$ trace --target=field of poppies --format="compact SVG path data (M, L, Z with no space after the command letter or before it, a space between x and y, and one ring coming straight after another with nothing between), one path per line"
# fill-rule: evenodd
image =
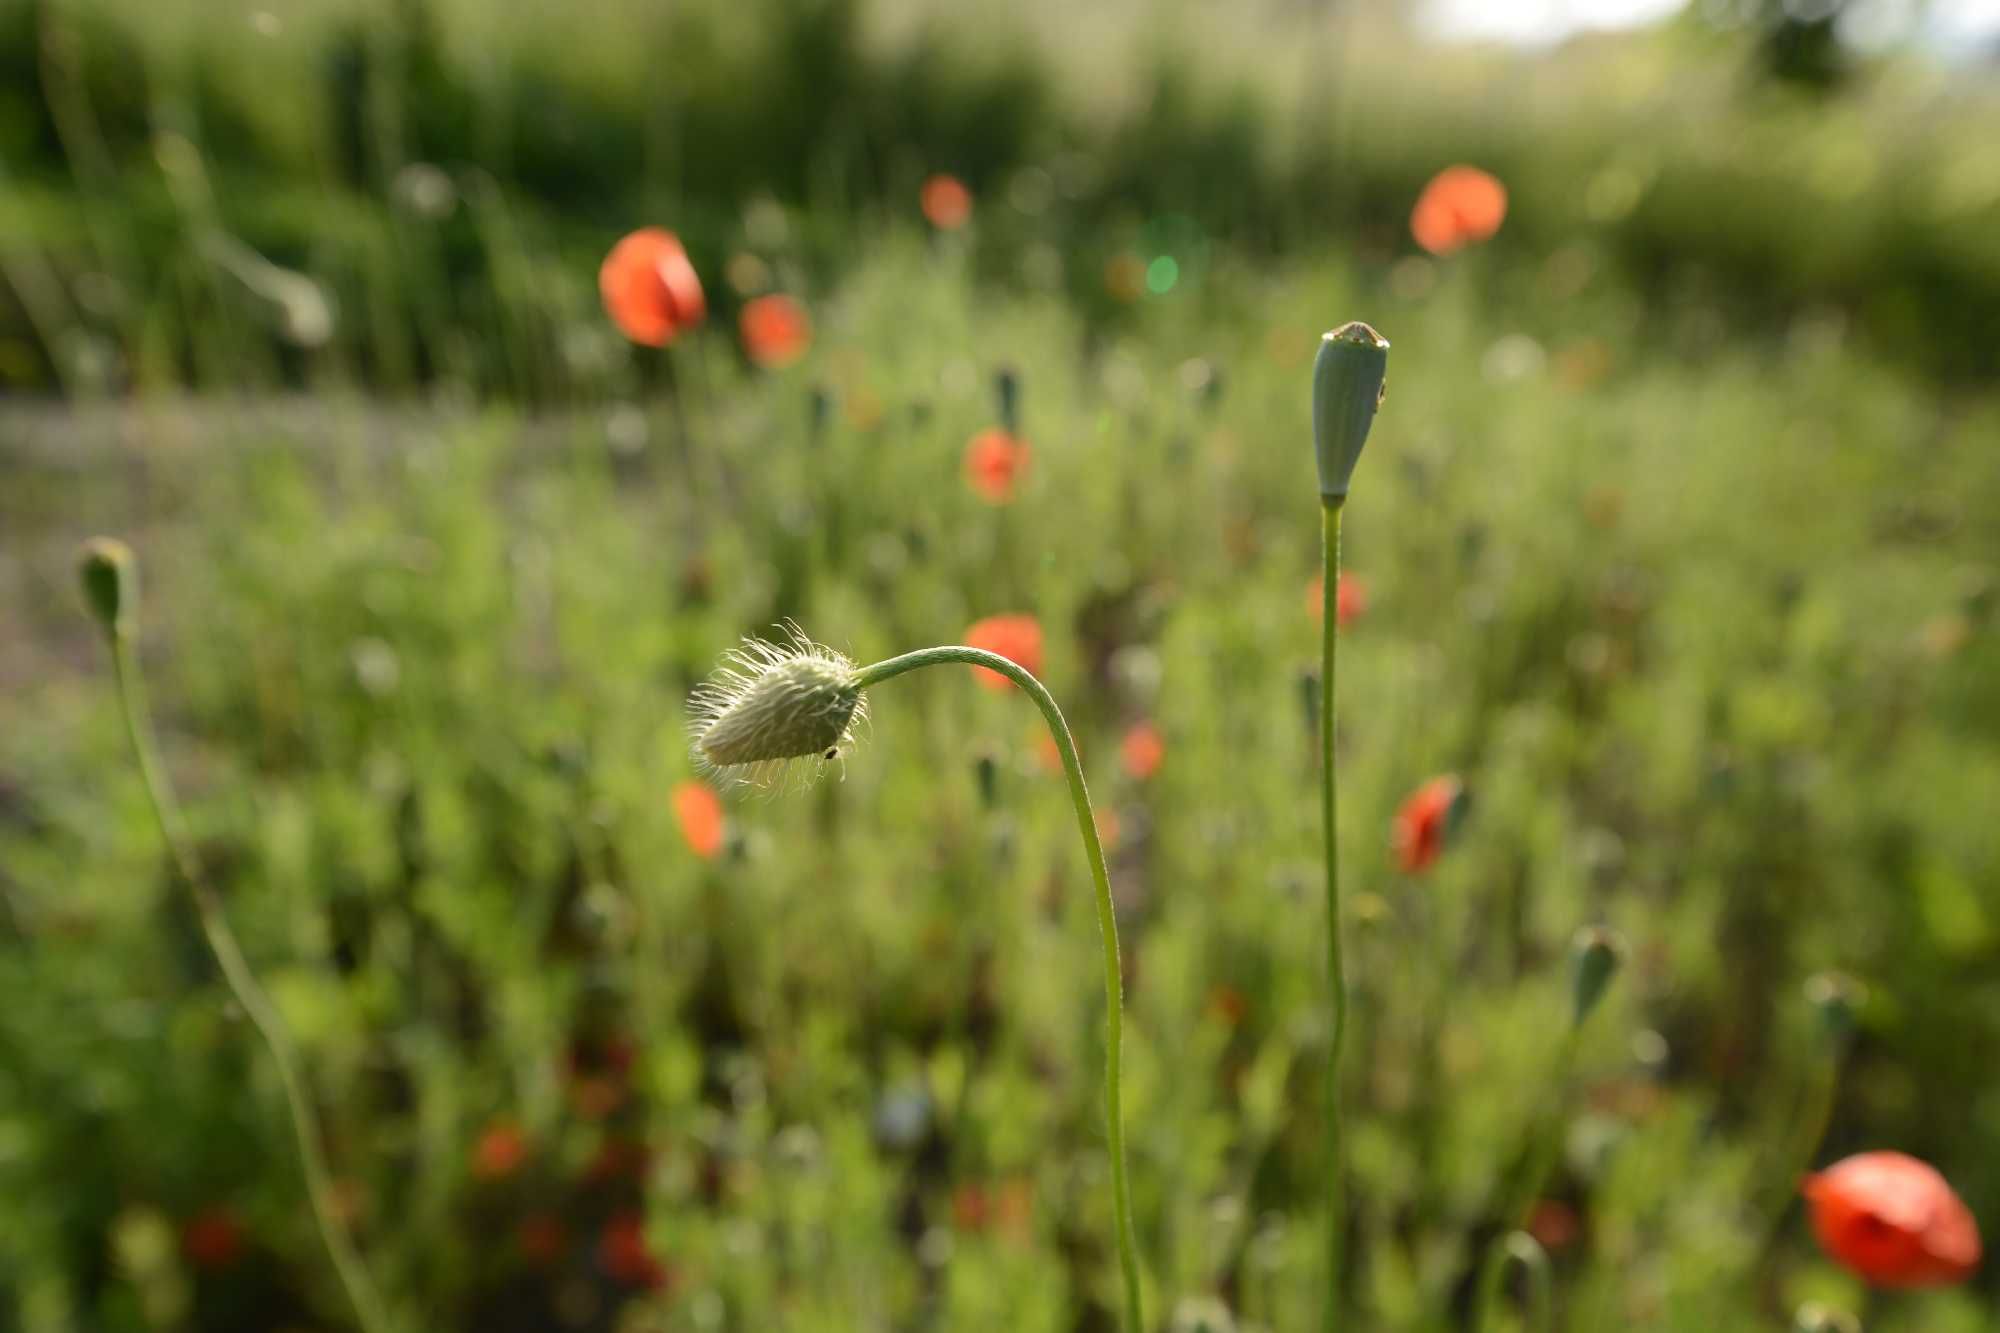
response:
M0 1333L512 1330L1585 1331L1976 1333L1995 1328L2000 1283L1980 1254L2000 1201L2000 402L1993 373L2000 170L1972 150L1987 91L1931 97L1904 65L1811 95L1751 81L1744 41L1684 28L1529 62L1561 82L1575 127L1535 154L1547 108L1497 114L1518 62L1386 46L1413 86L1366 108L1283 81L1261 101L1155 98L1143 134L1101 110L1111 78L1173 69L1185 52L1076 71L1023 25L985 57L923 5L799 5L754 40L702 5L713 41L651 119L611 41L588 28L574 42L606 72L594 99L536 20L493 38L504 68L460 44L473 4L258 11L232 36L105 5L40 0L0 44L35 96L1 93L0 504ZM357 127L283 83L256 105L241 45L376 89ZM1593 135L1680 78L1688 116L1598 156ZM806 70L822 81L833 131L736 100ZM1261 12L1201 69L1280 59L1291 18ZM535 91L585 134L564 177L527 108ZM1837 217L1785 210L1799 178L1849 202ZM1794 143L1817 165L1752 167L1757 141ZM1187 45L1216 31L1200 6L1176 17ZM630 182L597 188L622 133ZM731 159L687 127L735 125ZM1688 126L1731 127L1726 164Z

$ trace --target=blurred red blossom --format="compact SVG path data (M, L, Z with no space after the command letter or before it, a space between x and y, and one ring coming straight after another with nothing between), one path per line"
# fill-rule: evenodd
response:
M1121 741L1120 750L1121 764L1128 776L1140 781L1148 780L1157 773L1165 758L1165 744L1163 736L1152 723L1141 721L1128 728Z
M1878 1287L1917 1287L1958 1283L1970 1277L1981 1260L1981 1244L1975 1219L1940 1173L1926 1163L1897 1151L1876 1151L1850 1156L1803 1180L1801 1190L1809 1205L1813 1229L1822 1248L1839 1263Z
M1344 628L1368 612L1370 600L1369 586L1365 577L1350 571L1343 571L1339 577L1336 595L1336 609L1337 623ZM1323 613L1323 576L1315 576L1309 584L1307 601L1310 614L1317 620Z
M766 369L781 369L797 362L805 355L812 338L811 321L803 305L785 294L770 294L753 299L744 305L739 315L739 328L745 353L754 364Z
M707 310L700 281L678 237L660 228L643 228L622 238L607 255L599 270L600 295L608 316L628 340L659 348L703 321Z
M991 504L1003 504L1014 499L1019 480L1028 468L1031 456L1028 444L1002 428L992 427L977 433L969 442L964 455L964 471L968 485L981 498Z
M1443 255L1492 237L1499 229L1507 212L1507 190L1494 175L1473 166L1455 165L1440 171L1422 190L1410 218L1411 234L1418 245L1432 254Z
M927 220L936 228L949 231L961 229L969 222L972 211L972 197L968 188L955 176L941 173L932 175L924 181L920 193L921 208Z
M472 1172L476 1177L486 1180L498 1180L513 1175L525 1162L529 1154L528 1140L520 1127L510 1120L501 1119L491 1122L477 1139L472 1152Z
M1457 776L1448 774L1431 778L1417 788L1398 808L1393 820L1393 845L1398 869L1407 874L1420 873L1433 865L1443 851L1445 841L1464 795L1463 784Z
M212 1206L188 1219L181 1229L181 1250L188 1262L197 1269L219 1271L231 1267L241 1256L245 1247L243 1229L232 1211L222 1206Z
M646 1240L644 1218L636 1212L621 1212L609 1219L600 1232L597 1254L600 1267L613 1280L633 1287L657 1289L667 1284L668 1270L652 1252Z
M702 859L713 859L721 853L725 838L725 819L720 799L712 788L699 780L688 779L675 784L671 794L671 803L682 836L689 849Z
M974 622L965 632L965 645L984 650L1013 661L1031 674L1040 676L1043 664L1044 636L1038 620L1031 615L1015 613L990 616ZM984 667L973 667L979 682L988 689L1005 690L1013 684L1003 674Z

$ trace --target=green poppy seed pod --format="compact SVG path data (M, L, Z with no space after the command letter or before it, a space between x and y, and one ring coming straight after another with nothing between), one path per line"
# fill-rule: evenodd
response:
M1570 949L1572 985L1572 1023L1578 1027L1589 1018L1621 965L1625 951L1622 939L1614 932L1602 927L1585 927L1577 932Z
M853 662L833 650L814 644L793 626L784 644L749 638L690 697L694 754L698 763L722 779L771 786L801 761L816 770L844 755L867 711Z
M132 632L136 616L138 592L135 556L126 544L114 538L96 537L85 543L79 555L79 574L86 601L93 615L109 633L123 638Z
M1323 335L1315 363L1313 399L1315 447L1322 498L1328 502L1343 500L1383 395L1389 342L1364 322L1351 322Z
M1804 989L1806 998L1813 1009L1824 1036L1837 1046L1844 1046L1855 1030L1857 1014L1867 998L1866 987L1852 976L1836 971L1817 973L1806 981Z

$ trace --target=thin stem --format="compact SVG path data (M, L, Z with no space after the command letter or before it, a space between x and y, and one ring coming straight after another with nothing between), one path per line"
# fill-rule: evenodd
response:
M255 977L226 918L219 898L201 877L186 826L157 751L140 672L128 633L112 632L109 637L124 723L148 797L175 871L190 893L204 934L232 994L263 1039L276 1068L292 1122L305 1183L320 1234L340 1282L364 1333L385 1333L393 1327L334 1208L332 1182L318 1125L312 1114L298 1056L282 1018Z
M1323 1093L1326 1142L1325 1202L1327 1210L1326 1265L1327 1292L1322 1321L1326 1333L1337 1333L1342 1321L1345 1144L1341 1092L1341 1068L1349 1006L1343 963L1338 854L1336 733L1336 683L1341 523L1345 497L1326 497L1322 504L1323 566L1322 585L1322 665L1320 687L1321 807L1326 879L1327 978L1331 1030Z
M1497 1293L1506 1265L1511 1261L1518 1264L1527 1275L1529 1284L1529 1313L1528 1328L1534 1333L1548 1333L1552 1326L1553 1299L1550 1266L1545 1250L1528 1232L1517 1230L1508 1233L1490 1249L1481 1276L1482 1301L1474 1333L1485 1333L1492 1303L1483 1296L1488 1288Z
M1111 1159L1116 1237L1122 1273L1125 1305L1124 1326L1129 1333L1143 1333L1140 1273L1133 1229L1121 1106L1122 1008L1122 977L1115 911L1105 859L1075 743L1055 700L1035 676L1013 661L993 653L967 646L942 646L915 651L861 668L855 682L861 690L913 670L941 664L971 664L1001 673L1027 693L1041 711L1060 754L1094 883L1102 949L1106 1000L1104 1098L1108 1146Z
M1532 1209L1554 1167L1559 1152L1566 1120L1565 1097L1580 1046L1581 1024L1572 1024L1565 1038L1551 1085L1552 1111L1537 1129L1526 1168L1502 1215L1502 1231L1489 1248L1477 1287L1475 1333L1483 1333L1498 1297L1501 1278L1517 1236L1527 1237L1525 1230Z

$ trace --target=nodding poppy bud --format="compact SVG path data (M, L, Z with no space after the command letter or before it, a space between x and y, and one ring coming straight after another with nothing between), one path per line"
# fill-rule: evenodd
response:
M1622 939L1614 932L1602 927L1585 927L1577 932L1571 946L1572 996L1572 1023L1579 1026L1588 1019L1621 965L1625 951Z
M93 615L109 633L123 638L132 632L137 608L138 592L135 556L126 544L114 538L96 537L85 543L79 555L79 574L86 600Z
M794 625L785 644L748 638L690 698L694 751L697 761L725 779L769 785L801 760L818 768L841 757L852 744L854 729L868 714L852 662L843 655L811 642Z
M1364 322L1351 322L1323 335L1314 368L1313 408L1315 445L1322 498L1329 501L1343 500L1383 395L1389 342Z
M1836 971L1817 973L1806 981L1804 990L1807 1001L1813 1008L1825 1037L1837 1047L1843 1047L1854 1033L1857 1013L1867 999L1867 988L1852 976Z

